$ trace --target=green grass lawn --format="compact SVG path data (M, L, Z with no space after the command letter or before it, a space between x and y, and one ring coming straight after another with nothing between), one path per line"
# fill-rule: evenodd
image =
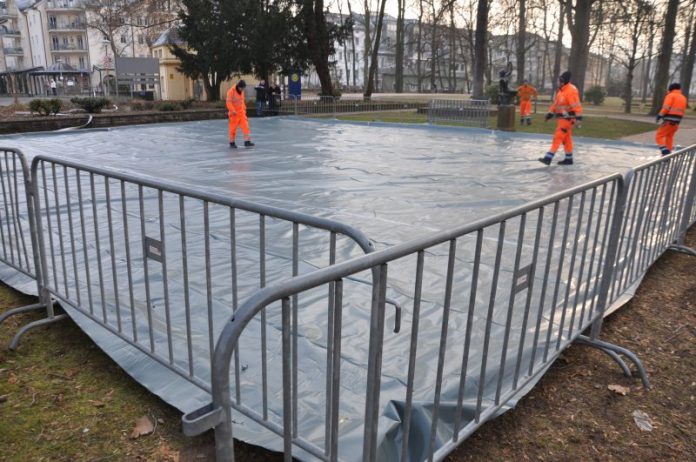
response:
M574 135L606 139L619 139L625 136L656 130L655 124L647 122L617 119L593 115L589 115L583 120L582 127L574 131ZM427 116L413 111L395 111L393 112L383 112L337 115L339 120L402 123L427 123ZM553 134L556 125L554 121L544 122L544 113L533 114L531 126L516 126L516 130L520 132L532 133ZM489 123L491 127L496 127L497 119L491 116ZM441 125L459 125L455 123L443 123ZM515 120L518 125L519 120Z

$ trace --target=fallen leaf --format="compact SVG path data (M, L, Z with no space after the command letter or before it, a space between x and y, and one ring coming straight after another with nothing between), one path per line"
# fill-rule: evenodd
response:
M150 434L154 431L154 426L150 419L146 416L142 416L137 420L134 428L130 435L131 439L135 439L141 436L144 436Z
M637 426L643 431L648 431L648 432L652 431L654 427L652 422L649 416L645 412L638 410L634 410L632 415Z
M619 394L623 396L627 395L630 391L630 388L616 384L611 384L607 386L609 390L615 392L613 393Z
M7 401L9 396L9 394L4 394L6 395L0 395L0 403L3 403Z
M102 401L96 400L89 400L90 403L94 406L98 408L104 407L105 405Z

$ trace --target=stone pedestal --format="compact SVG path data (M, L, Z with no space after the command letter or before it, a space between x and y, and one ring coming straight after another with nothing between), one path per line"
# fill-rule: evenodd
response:
M505 131L515 131L515 119L516 107L513 105L498 105L497 124L497 129Z

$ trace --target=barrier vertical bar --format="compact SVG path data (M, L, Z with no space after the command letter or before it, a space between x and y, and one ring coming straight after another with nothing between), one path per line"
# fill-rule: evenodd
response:
M616 182L616 190L614 212L612 219L611 229L608 242L603 247L607 248L601 277L600 292L597 305L596 318L592 325L591 336L593 340L597 339L600 334L603 320L603 316L607 306L609 287L613 279L617 253L621 230L621 225L626 205L627 194L633 175L632 169Z

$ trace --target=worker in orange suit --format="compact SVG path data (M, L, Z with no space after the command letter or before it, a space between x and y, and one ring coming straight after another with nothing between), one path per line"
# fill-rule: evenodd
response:
M681 91L681 87L679 83L673 83L668 87L669 93L665 96L662 108L656 117L656 122L661 123L656 133L656 141L663 156L671 153L673 149L673 140L682 119L685 114L687 104L687 100Z
M243 134L245 147L253 147L254 145L250 137L250 131L247 116L245 97L245 91L246 84L244 80L241 80L227 92L226 101L226 106L228 110L229 124L229 140L230 148L238 148L235 142L237 127L241 128Z
M531 85L524 79L522 83L517 89L517 95L520 100L520 125L524 125L526 120L527 125L531 125L532 98L537 98L538 93L535 87Z
M571 75L570 71L564 71L559 78L559 87L549 111L545 117L545 122L555 117L557 120L557 125L553 138L551 147L544 157L537 159L548 166L562 143L566 154L563 160L557 163L561 165L573 165L573 152L572 132L575 125L579 126L582 116L582 107L580 103L579 93L576 87L570 83Z

